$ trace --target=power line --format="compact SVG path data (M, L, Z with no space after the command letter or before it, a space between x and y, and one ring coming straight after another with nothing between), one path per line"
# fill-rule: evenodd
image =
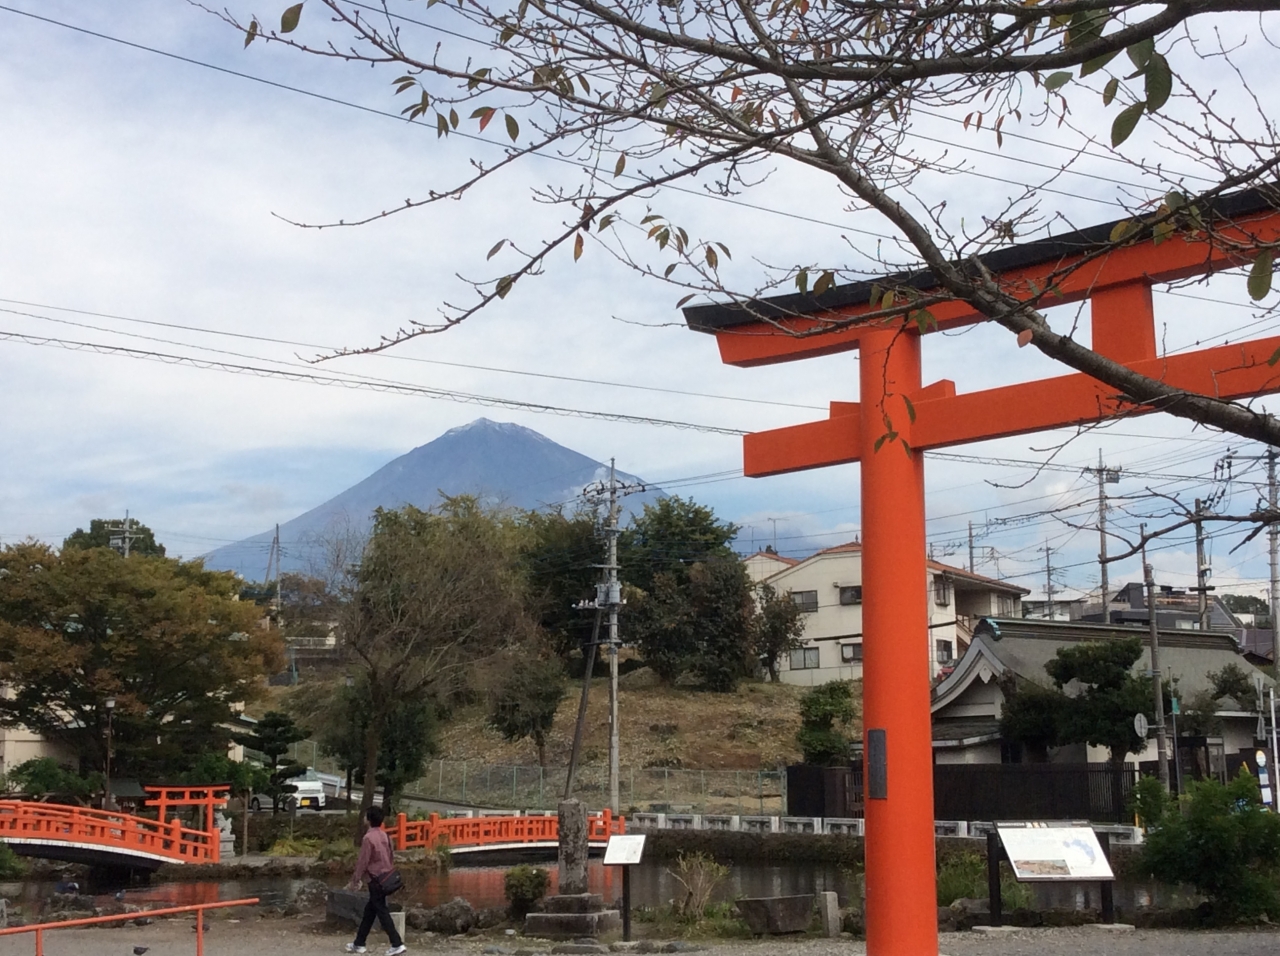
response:
M744 430L703 424L587 409L579 409L447 390L377 379L341 378L297 371L241 365L215 360L93 343L26 335L0 330L0 339L37 346L118 355L130 358L266 378L278 378L302 383L393 393L495 407L501 407L556 415L685 429L708 433L741 436L748 433Z
M826 406L700 392L547 373L378 352L373 354L381 358L418 363L592 385L606 386L690 397L826 411ZM322 352L338 352L338 347L259 335L233 332L155 320L148 320L26 301L0 298L1 302L157 327L316 350ZM8 308L0 307L1 312L57 323L209 351L218 351L207 347L168 339L154 339L120 330L101 327ZM264 361L281 361L236 353L224 353Z

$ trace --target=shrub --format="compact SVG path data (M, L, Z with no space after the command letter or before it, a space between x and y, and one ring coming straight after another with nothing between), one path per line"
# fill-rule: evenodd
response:
M543 869L521 864L508 870L504 878L504 895L509 903L509 914L514 919L523 919L532 909L535 904L545 895L548 885L548 873Z
M272 856L295 857L315 857L320 849L322 843L318 839L287 836L280 836L267 851L267 855Z
M0 880L14 880L22 878L26 871L26 863L12 849L7 843L0 843Z
M713 892L728 875L730 868L716 862L710 855L698 852L690 854L682 854L678 857L675 869L668 871L686 890L685 900L677 902L677 911L685 917L696 921L704 917Z
M939 906L948 906L957 899L984 899L989 897L987 863L985 856L971 851L952 854L941 861L937 876L937 901ZM1016 880L1006 866L1001 866L1001 898L1003 908L1011 910L1032 908L1034 896L1030 888Z
M1150 775L1144 775L1135 785L1129 798L1129 810L1139 818L1142 826L1150 828L1158 825L1165 816L1171 805L1170 793L1158 779Z
M358 856L358 849L350 839L327 842L321 846L316 856L319 861L334 861L347 862L352 861Z
M844 681L833 681L810 689L800 700L801 727L796 736L805 764L834 765L846 764L850 758L850 741L844 732L856 716L851 683Z
M1213 779L1192 784L1177 810L1170 809L1148 836L1142 851L1142 864L1158 879L1170 883L1191 884L1210 901L1214 920L1228 921L1280 915L1275 879L1280 855L1280 817L1267 811L1261 802L1257 781L1243 767L1239 775L1225 786Z

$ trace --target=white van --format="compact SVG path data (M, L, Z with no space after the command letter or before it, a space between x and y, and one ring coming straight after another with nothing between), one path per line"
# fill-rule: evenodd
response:
M285 795L280 803L286 811L296 805L299 809L310 808L319 811L325 807L326 797L322 781L316 770L309 768L303 774L289 779L287 783L296 787L295 792ZM271 798L266 795L255 794L251 796L250 809L255 812L271 807Z

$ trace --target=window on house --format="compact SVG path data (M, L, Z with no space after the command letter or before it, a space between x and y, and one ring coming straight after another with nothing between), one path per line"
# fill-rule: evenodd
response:
M936 656L938 664L947 664L952 662L954 658L953 646L951 642L946 640L938 640L935 642L936 650Z
M839 601L841 605L860 605L862 602L862 587L860 586L843 586L839 587Z
M997 596L997 612L999 616L1006 617L1011 617L1016 615L1016 599L1011 596L1002 594Z
M815 647L793 649L790 653L790 670L813 669L820 667L819 648Z
M933 579L934 601L937 606L946 606L950 604L951 596L951 583L944 575L936 575Z
M841 659L843 663L857 663L862 661L862 656L863 648L861 643L847 643L841 645Z
M795 591L791 592L791 599L802 611L812 613L818 611L818 597L816 589L806 591Z

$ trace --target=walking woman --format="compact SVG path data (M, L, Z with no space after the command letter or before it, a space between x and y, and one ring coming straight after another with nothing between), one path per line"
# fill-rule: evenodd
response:
M382 828L385 813L379 806L371 806L365 813L369 825L364 835L354 873L348 889L358 890L362 881L368 883L369 895L354 942L346 944L346 951L352 953L367 953L366 942L375 918L387 934L390 944L385 956L397 956L408 951L391 918L387 903L387 890L382 882L394 872L393 850L390 838Z

